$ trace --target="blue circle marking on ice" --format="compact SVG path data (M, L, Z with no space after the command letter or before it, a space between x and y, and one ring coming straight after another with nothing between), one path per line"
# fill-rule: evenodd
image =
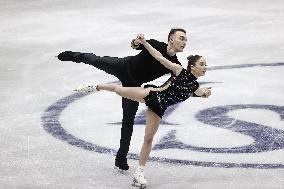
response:
M253 138L254 142L249 145L239 147L227 148L211 148L199 147L186 144L179 141L175 135L177 130L170 131L167 135L162 138L160 143L156 144L153 148L158 150L165 149L186 149L203 152L218 153L255 153L271 151L275 150L284 149L284 131L274 128L254 123L236 119L231 118L227 115L230 111L248 109L246 108L255 109L260 109L273 111L279 115L282 122L284 119L284 106L267 105L251 104L242 104L238 105L230 105L214 107L203 110L199 112L195 115L198 121L216 127L223 128L249 136Z
M275 112L279 114L282 121L284 118L284 106L250 104L240 105L231 105L215 107L200 111L196 114L196 118L203 123L211 125L215 127L221 127L223 128L229 125L231 130L253 137L255 141L253 144L246 146L231 148L207 148L188 145L177 140L175 136L175 130L170 131L160 142L153 147L153 150L170 149L168 148L179 149L188 149L198 151L214 153L253 153L276 150L284 148L284 131L254 123L251 123L240 120L233 119L225 115L230 111L238 109L250 108L259 109L267 109ZM59 119L62 112L69 105L77 100L91 94L89 93L75 93L59 100L54 103L45 110L41 118L43 127L47 132L51 134L56 138L83 149L100 153L116 153L116 150L91 143L78 138L67 132L61 125ZM284 164L268 164L246 163L235 163L213 162L195 161L174 159L157 157L149 157L149 161L156 161L165 163L210 167L239 168L254 168L263 169L284 168ZM138 160L139 154L129 153L127 158ZM166 115L171 113L178 105L176 105L169 109ZM278 63L276 64L271 64L270 66L282 66L284 63ZM145 119L140 115L141 119L137 119L138 122L143 123ZM242 65L238 68L249 67L251 66ZM175 125L175 123L162 123L160 124L170 124ZM219 69L229 69L229 67L223 68L223 67ZM232 68L236 68L239 66L235 66ZM260 64L256 65L259 66L263 66ZM266 63L264 66L269 66Z

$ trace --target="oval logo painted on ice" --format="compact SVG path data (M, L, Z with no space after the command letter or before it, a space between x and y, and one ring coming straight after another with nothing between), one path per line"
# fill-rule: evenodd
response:
M201 122L215 127L224 128L250 136L254 139L254 143L244 146L229 148L208 148L195 146L179 141L176 136L176 130L169 131L153 148L153 150L176 149L189 150L212 153L253 153L271 151L284 148L284 131L259 124L234 119L227 116L227 113L234 110L249 108L254 109L266 109L278 113L283 121L284 117L284 106L264 105L250 104L248 105L231 105L214 107L200 111L196 114L196 118ZM116 150L106 147L94 144L76 137L66 131L62 126L59 120L62 111L71 103L89 94L76 93L59 100L49 107L48 107L42 116L42 120L44 129L55 137L70 144L84 149L101 153L116 153ZM229 163L219 162L193 161L160 157L150 157L149 160L169 163L189 165L221 167L233 167L256 168L284 168L284 164L264 164L242 163ZM140 119L136 119L136 123L143 124L145 121L145 115L139 115ZM138 154L130 153L129 156L130 159L137 159L139 158ZM167 114L170 114L176 107L174 106L167 110ZM162 122L161 124L168 125L176 125L173 123Z
M275 151L284 149L284 131L278 128L268 126L246 120L230 117L231 112L243 110L267 110L276 114L280 117L281 122L284 118L284 107L275 105L247 104L238 104L234 105L216 106L201 110L196 113L195 118L202 124L217 130L223 133L230 132L252 139L248 143L237 146L219 147L206 146L197 144L193 144L177 137L179 128L177 123L162 121L160 127L174 126L165 133L153 147L153 152L172 152L177 151L191 152L193 156L197 153L204 153L208 157L201 160L190 160L186 158L186 153L180 158L172 157L172 155L157 155L149 157L149 161L155 161L174 164L190 165L210 167L222 167L227 168L231 167L244 168L257 168L261 169L284 168L284 164L280 163L255 163L255 161L247 162L234 162L229 158L239 156L244 158L243 154L255 154ZM89 142L73 135L66 130L61 124L59 120L64 110L72 103L90 94L82 93L75 93L57 101L46 109L41 118L44 129L56 138L83 149L100 153L117 153L112 147L106 147L102 145L94 144L97 142ZM136 116L134 128L141 124L145 125L146 116L144 110ZM166 109L165 118L180 106L176 105ZM217 158L213 156L217 154L222 154L229 157L221 161ZM128 158L138 160L139 155L135 153L129 153ZM117 124L120 128L121 123L106 123L107 124Z

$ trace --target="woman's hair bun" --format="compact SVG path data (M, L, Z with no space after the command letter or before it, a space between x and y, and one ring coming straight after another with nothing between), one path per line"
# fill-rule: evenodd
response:
M187 58L187 60L190 60L193 56L194 55L189 55Z

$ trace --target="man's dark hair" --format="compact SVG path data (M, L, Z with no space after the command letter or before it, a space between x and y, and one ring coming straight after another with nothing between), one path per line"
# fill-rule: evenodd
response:
M169 33L168 36L168 42L170 40L170 36L174 34L178 31L180 31L186 33L186 31L184 29L180 28L172 28Z

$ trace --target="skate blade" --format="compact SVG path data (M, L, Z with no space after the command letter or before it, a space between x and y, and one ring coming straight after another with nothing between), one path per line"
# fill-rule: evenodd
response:
M127 172L127 170L123 170L118 167L115 166L114 169L117 171L122 174L126 174Z
M146 189L146 185L144 184L142 184L138 183L134 178L133 181L132 186L137 187L140 189Z
M77 88L73 90L79 93L89 93L97 91L96 90L92 88Z

